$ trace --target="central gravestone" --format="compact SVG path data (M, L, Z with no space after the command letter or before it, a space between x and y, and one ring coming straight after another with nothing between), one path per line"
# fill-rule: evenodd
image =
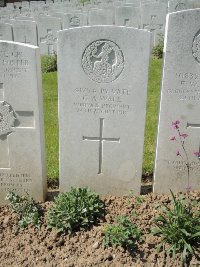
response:
M140 193L144 133L149 56L150 50L150 32L127 27L105 26L94 26L67 30L59 32L58 53L59 99L60 154L60 191L70 190L71 186L76 187L88 186L102 195L111 193L116 195L127 194L131 188L136 195Z

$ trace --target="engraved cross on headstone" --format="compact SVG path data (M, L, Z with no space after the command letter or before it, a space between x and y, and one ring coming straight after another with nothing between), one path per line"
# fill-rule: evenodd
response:
M27 36L24 36L24 40L23 43L27 44L31 44L31 42L27 40Z
M54 53L54 45L57 41L57 38L54 37L53 32L51 29L47 29L47 35L43 37L40 38L40 42L47 45L48 47L48 55L50 55Z
M30 128L28 129L34 128L34 112L32 111L15 111L17 118L15 121L14 125L11 126L11 131L6 133L3 131L4 125L2 125L5 113L4 115L0 109L0 168L7 169L11 168L10 156L9 141L9 136L12 132L13 127L14 128L19 129ZM0 83L0 102L1 106L5 107L10 113L9 116L14 116L12 110L9 111L8 109L12 107L5 101L4 83ZM8 121L5 122L8 123Z
M120 142L120 138L107 138L103 137L104 123L104 118L100 118L100 132L99 137L89 137L83 136L83 141L94 141L99 142L99 165L98 174L101 174L102 172L103 155L103 143L106 142L118 142L118 143Z
M130 24L130 19L126 18L124 20L124 25L122 26L129 26Z
M143 24L143 29L147 29L151 31L152 32L156 30L164 29L163 28L163 24L157 24L156 21L157 16L156 15L152 15L151 18L150 24Z

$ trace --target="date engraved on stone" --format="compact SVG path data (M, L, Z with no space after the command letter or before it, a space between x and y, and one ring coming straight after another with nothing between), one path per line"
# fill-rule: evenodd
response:
M93 42L85 49L85 50L82 57L82 66L84 71L88 76L89 78L98 83L109 83L113 81L119 77L122 72L124 68L124 57L122 52L118 45L113 42L109 40L98 40Z
M192 49L192 54L195 59L199 64L200 62L200 29L195 36L193 40Z
M11 132L12 132L12 127L13 127L16 120L17 120L17 116L11 105L4 101L2 102L0 102L0 136L7 134Z

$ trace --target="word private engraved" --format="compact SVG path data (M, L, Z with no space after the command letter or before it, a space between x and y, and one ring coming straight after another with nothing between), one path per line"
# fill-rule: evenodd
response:
M124 57L122 52L118 45L113 42L109 40L99 40L92 42L85 50L82 57L82 66L84 71L88 76L89 78L98 83L109 83L113 81L119 77L124 68Z
M11 105L4 101L3 101L1 102L0 103L0 136L7 134L11 132L12 132L12 127L13 127L16 120L17 120L17 116Z
M195 36L193 40L192 51L193 56L198 63L200 63L200 29Z

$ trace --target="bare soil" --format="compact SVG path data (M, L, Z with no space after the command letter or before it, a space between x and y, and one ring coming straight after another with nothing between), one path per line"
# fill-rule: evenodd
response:
M181 258L179 254L174 259L169 255L164 252L157 253L156 247L160 242L160 238L151 235L150 230L153 225L153 219L159 212L156 204L162 203L169 205L170 201L169 195L157 195L150 193L142 196L143 202L138 204L138 198L133 196L119 197L111 196L104 198L106 209L106 215L104 220L100 221L98 225L93 226L90 230L80 231L70 235L59 234L54 230L47 229L46 220L47 211L52 204L52 197L58 193L56 188L49 190L49 196L48 201L42 204L44 211L44 216L41 228L38 230L29 225L29 228L23 231L18 228L17 216L11 212L8 207L0 207L0 266L5 267L9 266L18 267L46 266L51 267L58 267L62 266L69 267L87 267L91 266L114 267L128 267L132 266L137 267L143 266L148 267L171 267L182 266ZM137 244L137 248L131 251L128 251L120 247L116 248L104 248L102 244L103 236L103 230L106 224L113 223L117 215L126 215L132 218L133 223L137 224L142 232L142 240ZM191 257L185 266L200 266L200 259L198 255ZM200 191L192 191L191 197L200 203ZM149 191L150 184L143 187L143 193ZM134 209L138 215L135 218L131 215Z

